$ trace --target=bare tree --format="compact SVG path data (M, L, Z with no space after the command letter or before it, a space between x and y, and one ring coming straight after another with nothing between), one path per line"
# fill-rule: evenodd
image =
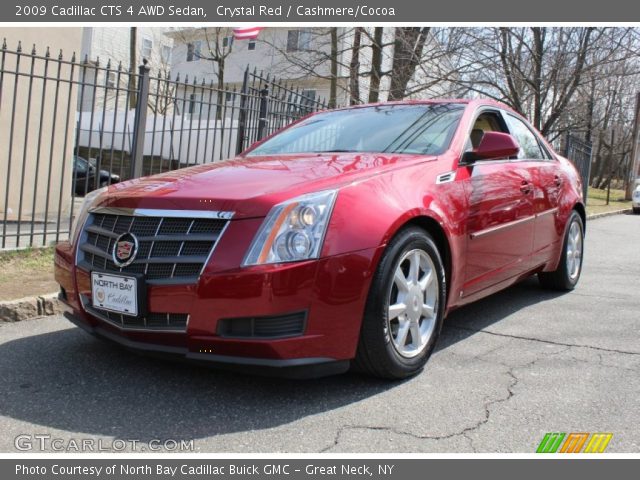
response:
M356 27L353 36L353 42L351 50L351 57L349 65L349 91L350 105L355 105L360 103L360 55L363 27Z
M395 33L391 80L389 95L389 100L399 100L404 98L407 92L407 88L416 71L416 67L423 61L423 52L424 48L430 28L428 27L396 27Z
M217 105L223 105L225 82L225 71L226 61L233 51L233 38L232 29L228 27L205 27L194 29L186 29L180 30L178 36L183 43L187 44L188 48L192 48L192 54L196 57L210 62L213 68L213 73L216 79L217 93ZM198 50L193 47L193 42L204 39L205 48ZM220 120L222 113L222 108L216 109L216 118Z
M383 38L384 32L382 27L375 27L371 46L372 52L369 91L369 95L368 99L369 103L374 103L379 101L380 97L380 85L383 74L382 66L383 56L383 47L384 49Z

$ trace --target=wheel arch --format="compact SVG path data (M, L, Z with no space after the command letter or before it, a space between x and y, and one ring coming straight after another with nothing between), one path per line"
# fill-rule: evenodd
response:
M583 225L583 234L586 234L586 226L587 222L586 211L585 207L581 202L577 202L573 207L573 210L578 211L576 212L580 215Z
M388 232L385 248L389 241L405 228L413 226L421 228L431 235L441 256L445 270L445 279L447 287L446 303L445 310L449 303L449 297L451 293L451 281L453 268L453 264L451 243L443 226L435 217L424 213L420 213L408 218L403 219L394 225L392 231Z
M451 273L451 251L449 241L443 228L438 221L437 221L432 217L422 215L413 218L407 222L404 226L415 225L427 231L432 237L442 258L444 264L447 281L450 279Z

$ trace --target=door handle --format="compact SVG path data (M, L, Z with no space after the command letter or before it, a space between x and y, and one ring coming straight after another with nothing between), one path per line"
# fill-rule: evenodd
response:
M527 181L523 180L520 186L520 190L523 194L527 194L531 192L532 191L532 187L530 183Z

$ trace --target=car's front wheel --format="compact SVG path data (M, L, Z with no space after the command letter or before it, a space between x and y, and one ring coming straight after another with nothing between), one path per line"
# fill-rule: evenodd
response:
M431 236L425 231L415 226L403 230L390 242L383 255L371 285L361 331L357 354L354 364L356 369L382 378L400 379L416 374L423 368L434 348L442 326L446 293L445 273L441 256Z
M558 290L573 290L577 284L581 274L584 245L584 226L581 216L574 210L570 216L564 239L562 255L557 270L550 272L542 272L538 274L539 281L543 287Z

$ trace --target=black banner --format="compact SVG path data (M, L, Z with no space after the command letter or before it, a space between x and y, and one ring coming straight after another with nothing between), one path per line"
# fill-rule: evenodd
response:
M174 23L197 22L251 22L261 24L276 22L337 22L368 24L379 22L560 22L636 22L640 20L640 7L638 3L625 0L611 0L607 2L598 2L591 0L578 2L547 0L528 1L500 0L442 2L406 0L328 0L264 0L260 2L241 0L212 2L208 0L149 0L102 2L95 0L15 0L0 4L0 22L117 22L130 23L153 22Z
M57 478L74 479L141 479L146 478L180 480L251 478L300 480L323 479L368 479L401 480L439 478L513 478L524 479L561 478L600 479L608 477L625 478L637 475L640 460L578 459L567 459L383 459L379 460L351 459L280 459L268 460L236 459L210 460L203 458L164 460L112 459L91 460L51 459L0 460L0 478L7 480L30 478L49 479Z

